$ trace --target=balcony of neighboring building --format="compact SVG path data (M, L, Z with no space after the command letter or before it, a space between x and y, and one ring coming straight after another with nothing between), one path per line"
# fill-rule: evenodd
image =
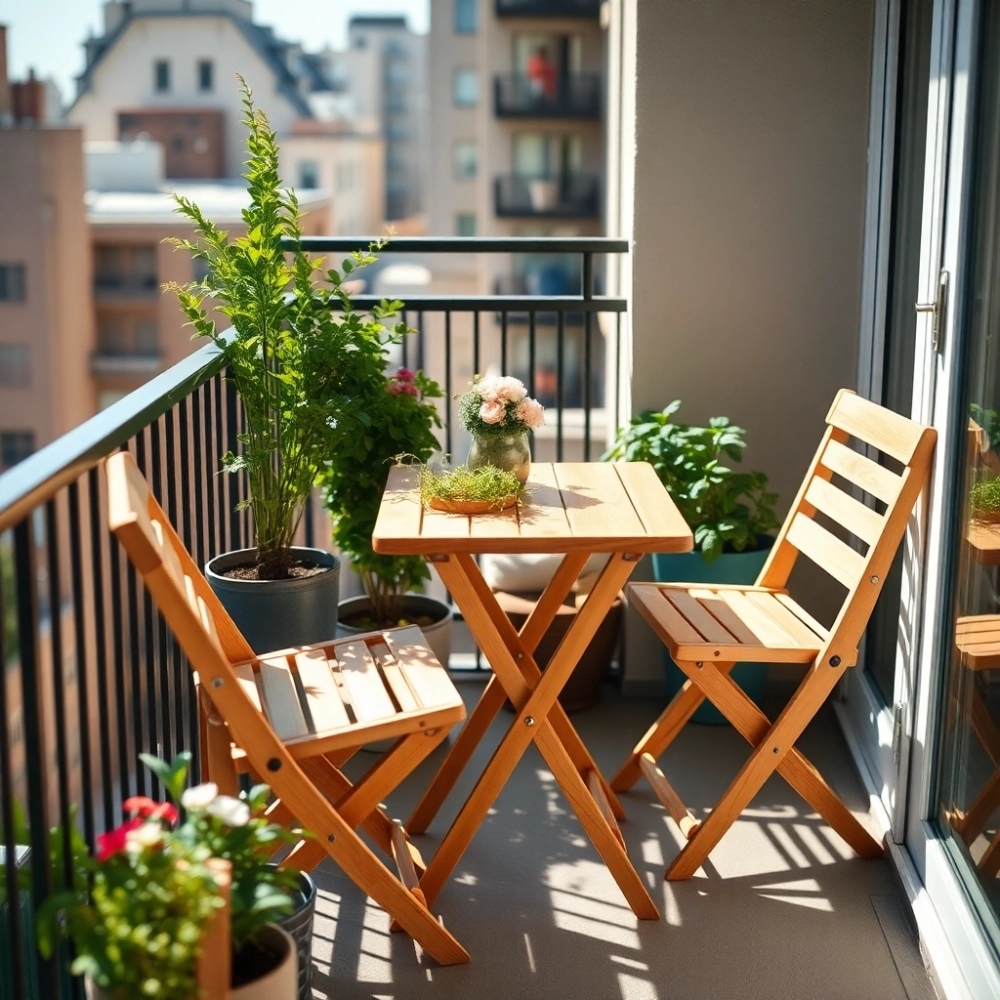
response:
M122 313L116 310L108 314L99 314L97 322L97 345L90 361L91 374L98 377L122 376L127 377L149 377L160 370L162 357L159 341L158 324L154 317Z
M600 118L602 109L600 74L594 73L570 73L547 81L525 72L497 74L494 83L494 102L497 118Z
M601 0L495 0L496 17L569 17L596 18L600 17Z
M158 297L159 290L156 266L156 245L107 245L97 244L94 249L94 296L97 301L112 301L126 299L154 299Z
M600 211L600 177L588 174L565 174L560 176L511 174L496 177L494 188L495 213L498 218L570 218L589 219L598 218Z

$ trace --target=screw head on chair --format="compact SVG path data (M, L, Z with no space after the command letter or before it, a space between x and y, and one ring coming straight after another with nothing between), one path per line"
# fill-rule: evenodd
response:
M223 678L219 677L214 677L211 682L211 686L216 689L221 688L224 684Z
M279 771L282 765L280 760L276 758L270 758L267 763L267 767L269 771L274 772Z
M533 716L526 716L524 720L524 724L528 727L534 726L535 720Z
M835 655L835 656L831 657L829 661L830 666L834 667L838 667L841 662L841 657Z

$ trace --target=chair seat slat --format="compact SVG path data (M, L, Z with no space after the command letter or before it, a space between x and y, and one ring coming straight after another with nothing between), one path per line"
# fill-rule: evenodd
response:
M267 716L277 735L283 740L308 735L308 730L299 700L298 695L288 662L284 657L261 659L259 667L259 675L264 696L264 705Z
M348 692L354 713L359 722L369 722L395 715L395 708L378 672L376 665L365 644L361 641L338 644L334 647L334 654L339 664L342 681Z
M389 646L383 641L370 644L369 649L381 665L383 673L395 699L403 712L416 711L420 706Z
M719 590L691 587L690 592L733 636L738 644L759 645L760 641L757 636L752 630L726 602L723 595L729 590Z
M665 597L697 630L704 638L709 643L715 642L728 644L737 641L731 633L727 631L713 615L688 592L680 589L662 591Z
M758 638L759 644L775 649L794 648L800 645L794 638L744 595L738 591L728 591L720 595L733 611Z
M806 625L809 629L825 641L829 638L829 630L806 611L787 593L774 593L775 599Z
M295 657L296 666L305 696L307 706L316 732L321 733L342 728L350 724L350 719L340 696L339 691L332 674L326 651L321 648L298 653Z
M773 595L759 592L750 592L745 595L747 600L779 625L781 629L794 639L797 644L805 648L813 648L817 650L822 646L824 640L812 630Z
M425 709L454 705L457 693L446 671L442 669L418 627L411 627L385 634L385 639L399 667L417 698Z

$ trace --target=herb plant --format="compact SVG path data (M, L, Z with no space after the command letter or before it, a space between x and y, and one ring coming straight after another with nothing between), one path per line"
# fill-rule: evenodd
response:
M366 318L354 311L342 283L346 276L374 262L379 242L343 261L342 271L328 270L323 285L314 279L322 264L300 250L300 212L294 191L281 188L278 171L278 144L264 112L254 107L250 87L240 78L248 137L247 183L252 204L242 212L248 235L231 240L188 198L176 195L177 211L195 225L197 241L176 239L171 242L207 264L205 279L173 288L196 336L210 338L224 354L230 375L243 404L246 421L241 453L223 455L225 471L246 473L257 546L256 568L259 579L286 579L292 566L291 543L307 499L337 432L361 433L369 422L358 393L370 371L382 364L382 343L390 335L381 321L396 315L401 304L384 302ZM230 338L219 333L208 309L216 309L230 319L235 332ZM296 245L288 262L281 242L288 238ZM400 323L392 333L406 330Z
M519 498L525 491L524 486L513 472L505 471L490 465L485 465L470 471L466 466L459 466L439 473L425 466L420 469L420 492L422 502L429 505L433 500L452 502L484 502L500 507L511 497Z
M692 427L670 421L681 405L678 399L659 412L645 411L620 428L614 446L601 458L613 461L642 461L650 463L694 533L695 544L707 562L713 562L727 548L739 552L757 547L759 536L775 531L779 525L775 513L776 494L767 491L767 477L760 471L735 472L724 461L740 462L745 445L745 430L731 424L727 417L711 417L708 427Z
M401 369L391 377L384 374L382 357L358 390L369 420L360 430L341 432L319 479L325 502L333 521L333 540L337 548L349 558L362 583L369 602L375 628L399 624L402 620L402 596L431 577L425 561L422 556L391 556L376 554L370 543L392 460L404 452L422 463L440 448L434 430L442 425L433 399L444 396L437 383L422 373Z
M975 483L970 489L970 506L973 517L980 519L993 521L1000 520L1000 476Z

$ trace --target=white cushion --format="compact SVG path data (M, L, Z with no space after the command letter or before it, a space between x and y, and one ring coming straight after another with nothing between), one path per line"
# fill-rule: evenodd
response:
M541 593L552 579L564 557L558 554L488 554L482 556L480 564L486 583L495 591ZM589 591L608 559L608 554L595 554L588 559L574 589Z

